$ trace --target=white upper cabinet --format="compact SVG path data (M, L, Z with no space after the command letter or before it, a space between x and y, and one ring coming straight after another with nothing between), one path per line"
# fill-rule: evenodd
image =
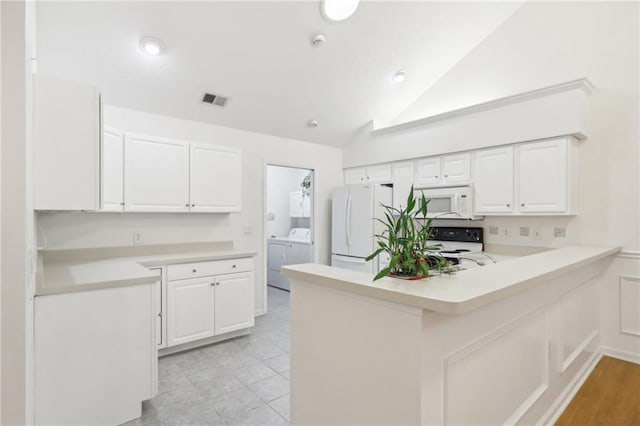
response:
M519 147L519 212L528 214L541 213L565 213L568 209L569 170L568 153L569 142L565 139L524 144Z
M442 157L442 181L444 184L467 183L471 180L471 157L470 153L463 153L461 154L450 155Z
M311 211L311 200L310 196L303 196L303 192L301 191L294 191L290 192L289 197L289 213L290 217L310 217Z
M392 179L392 168L391 164L379 164L365 167L346 169L345 172L345 184L376 183L391 183Z
M474 181L475 189L475 214L504 214L513 212L514 208L514 204L513 200L514 196L514 147L504 147L495 149L482 150L475 153Z
M415 170L414 183L416 187L422 187L439 184L441 181L441 161L440 157L431 157L420 159L416 161Z
M345 169L344 174L345 184L357 184L364 183L366 179L366 172L365 168L351 168L349 169Z
M462 153L438 157L433 157L423 158L416 161L414 181L415 186L419 188L423 187L456 184L468 184L471 180L471 157L470 153Z
M120 131L106 126L103 134L102 157L102 177L101 181L102 187L102 205L101 210L106 211L123 211L124 207L124 134Z
M182 212L189 211L189 144L185 142L156 137L145 136L125 133L125 211L143 211Z
M100 206L100 149L102 128L100 91L95 87L64 81L51 80L36 76L34 80L34 168L35 210L98 210Z
M414 161L405 161L392 164L393 199L393 207L397 208L406 207L406 201L412 185L414 177Z
M236 149L200 143L191 143L190 152L191 163L190 168L190 212L241 212L242 188L242 170L241 151Z

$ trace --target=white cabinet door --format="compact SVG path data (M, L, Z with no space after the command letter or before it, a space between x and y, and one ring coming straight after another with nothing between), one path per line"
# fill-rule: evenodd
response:
M350 184L357 184L364 183L366 179L366 172L365 168L352 168L350 169L345 169L344 174L345 184L349 185Z
M241 212L242 186L242 170L241 151L236 149L212 145L191 143L191 157L190 174L191 178L190 191L191 212Z
M98 210L100 206L100 146L102 135L101 104L101 95L96 87L64 81L51 80L36 75L34 82L34 183L35 198L35 210Z
M567 156L568 140L554 140L556 141L540 142L524 144L519 147L519 212L524 213L561 213L567 210L568 163Z
M267 241L267 284L281 287L284 285L288 284L286 277L282 274L281 269L286 263L286 243L282 241Z
M395 208L406 207L406 203L412 184L413 186L414 172L414 165L413 161L393 163L392 168L393 198L393 205Z
M102 157L102 177L101 181L102 187L102 211L123 211L124 205L124 136L123 132L112 128L106 127L103 134Z
M173 346L209 337L214 335L214 277L209 277L198 278L170 281L167 284L168 313L167 324L167 347Z
M290 217L304 217L304 199L301 191L293 191L289 193L289 213Z
M189 143L162 138L137 135L125 133L125 211L143 211L180 212L189 211Z
M390 183L392 180L392 171L391 164L384 164L378 165L370 166L366 168L366 183Z
M215 334L221 334L254 326L253 273L236 273L216 276L215 297Z
M441 179L441 170L440 157L422 158L416 162L414 182L416 187L422 187L432 185L439 184Z
M514 187L513 183L514 179L513 166L513 147L500 148L478 151L475 156L475 174L474 178L475 186L475 213L480 214L486 214L491 213L504 214L513 212L513 193Z
M469 153L464 153L455 155L443 156L442 163L443 168L442 173L442 181L444 184L457 183L465 183L471 181L471 157Z

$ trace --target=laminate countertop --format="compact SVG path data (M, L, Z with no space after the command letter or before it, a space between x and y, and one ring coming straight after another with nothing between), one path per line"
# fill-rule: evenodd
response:
M113 248L98 250L79 250L43 251L39 253L37 273L36 296L41 296L151 283L159 279L160 273L152 268L166 265L254 257L257 252L237 250L222 246L197 244L190 246L183 245L150 247L146 254L143 247L137 251L127 247L119 249Z
M458 272L454 275L435 276L420 280L410 281L387 277L374 282L372 274L315 264L292 265L283 267L283 273L293 281L293 292L297 281L311 283L378 299L447 314L457 314L464 313L517 293L561 275L614 255L620 251L620 247L602 246L568 246L516 258Z

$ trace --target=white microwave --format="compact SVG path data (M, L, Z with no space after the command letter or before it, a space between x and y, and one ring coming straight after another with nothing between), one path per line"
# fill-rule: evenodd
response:
M427 188L418 190L429 200L427 217L431 218L452 219L482 219L473 215L473 209L474 207L472 186L455 186L449 187ZM418 192L417 197L421 196Z

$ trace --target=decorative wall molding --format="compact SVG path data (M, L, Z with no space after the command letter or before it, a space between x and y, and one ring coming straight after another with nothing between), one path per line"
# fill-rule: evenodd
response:
M631 259L640 260L640 251L622 251L618 254L617 258Z
M640 277L623 275L619 275L619 319L620 333L633 336L640 337Z
M561 372L565 372L578 357L588 346L596 337L598 334L598 330L594 330L584 339L566 359L562 361Z
M602 353L597 350L591 357L581 368L580 372L573 377L573 378L543 416L537 424L540 425L550 425L555 424L558 419L575 396L579 390L596 366L602 357Z
M602 347L602 351L604 355L614 358L634 363L640 365L640 353L635 353L614 348L608 347Z
M477 362L486 362L485 368L475 369L482 371L488 371L491 367L491 362L496 360L482 353L483 349L487 348L495 350L497 346L502 346L502 351L506 353L514 353L513 348L514 343L509 341L509 336L518 329L529 327L528 332L520 331L531 337L533 332L540 343L536 346L539 351L530 352L527 356L531 357L540 369L539 374L532 378L536 380L532 385L531 392L518 401L519 405L515 407L511 406L505 409L513 410L506 420L506 424L516 424L527 412L545 393L549 386L549 329L547 325L547 309L541 308L520 317L499 328L451 354L444 361L444 378L443 385L444 407L443 414L444 424L453 424L458 422L451 418L450 412L452 401L452 394L461 387L456 385L453 378L456 365L477 357ZM477 381L479 395L486 386L486 382ZM464 379L466 384L463 388L467 388L474 383ZM461 365L462 371L466 371L465 365ZM527 363L532 369L533 363ZM500 342L501 338L506 340Z
M579 79L550 86L514 95L509 96L486 102L419 119L417 120L381 128L374 128L371 134L374 135L407 130L416 127L424 126L432 123L451 119L513 104L559 93L577 89L581 90L588 96L592 94L595 89L591 82L586 78ZM585 135L575 134L578 139L584 139Z

